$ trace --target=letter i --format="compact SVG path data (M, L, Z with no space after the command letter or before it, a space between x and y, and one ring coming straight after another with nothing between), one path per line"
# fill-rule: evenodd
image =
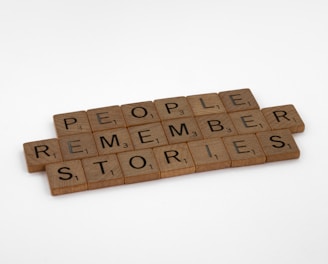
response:
M205 146L209 157L212 157L212 154L210 150L208 145L206 144Z

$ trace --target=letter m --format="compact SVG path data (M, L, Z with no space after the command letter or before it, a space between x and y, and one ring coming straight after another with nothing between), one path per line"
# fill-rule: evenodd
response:
M118 138L116 134L115 133L112 137L110 142L103 136L100 137L100 141L101 141L102 148L105 148L106 147L105 144L110 147L114 147L113 146L115 142L118 147L120 144Z
M172 136L173 138L177 133L177 135L182 136L184 132L187 136L189 133L187 127L185 123L181 123L183 124L180 124L180 128L179 130L174 127L173 125L169 125L169 129Z

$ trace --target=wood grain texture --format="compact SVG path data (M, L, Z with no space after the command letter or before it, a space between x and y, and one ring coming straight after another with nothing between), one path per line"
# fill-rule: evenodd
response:
M141 125L144 124L155 122L159 122L160 120L154 104L154 103L150 101L146 101L146 102L135 103L122 105L121 107L127 126Z
M188 142L188 146L193 158L194 164L195 162L196 172L199 172L227 168L231 166L231 160L224 144L221 138L210 138L212 139L207 139L196 141Z
M172 144L180 143L185 142L196 140L203 139L203 137L199 127L196 121L193 117L188 117L190 118L183 118L168 120L163 121L162 123L164 131L169 143Z
M80 159L88 157L97 156L98 154L95 142L92 134L90 133L81 133L83 134L78 134L66 136L59 138L59 143L63 159L64 161L69 160Z
M271 130L271 129L264 116L260 110L248 110L244 111L234 112L229 114L234 125L238 132L238 134L245 134L254 133L262 131L266 131Z
M58 140L54 138L52 139L48 139L30 142L24 143L23 145L25 157L26 162L29 173L30 172L44 171L47 164L55 163L62 161L62 157L58 141Z
M240 135L228 137L224 137L223 140L232 162L231 165L232 167L236 167L252 165L264 163L266 162L266 157L259 142L255 134L248 134L246 135Z
M193 116L193 113L191 108L188 102L186 97L177 97L160 99L154 100L154 103L161 120L167 120L171 119L189 117Z
M226 112L225 108L220 98L217 93L209 93L207 94L203 94L187 96L187 99L192 109L194 116L198 116L211 114L222 113Z
M91 129L88 117L86 112L84 111L78 111L76 112L66 113L62 114L58 114L53 116L54 123L58 137L62 137L62 136L78 134L91 132Z
M245 89L232 90L220 92L219 95L224 105L227 112L232 112L248 110L255 109L259 109L259 106L253 94L249 88L243 88Z
M113 154L116 153L127 151L134 150L130 135L127 128L116 128L118 129L114 129L102 131L98 131L93 133L94 138L95 142L99 155Z
M145 150L140 150L125 152L117 154L119 161L121 167L124 175L124 180L125 184L127 184L146 181L158 179L160 178L160 173L153 151L150 149L143 149Z
M277 130L257 133L256 135L258 139L267 158L267 162L278 161L283 160L296 159L300 157L300 152L298 147L289 129L282 130Z
M105 155L94 157L82 159L82 163L86 178L87 181L88 189L96 189L100 188L113 186L120 185L124 184L124 177L122 172L116 154L112 154L110 155Z
M188 147L186 143L182 143L178 144L174 144L166 146L158 147L153 149L154 153L160 169L161 178L164 178L188 174L195 172L195 165Z
M52 195L56 195L65 194L87 190L87 183L81 161L79 160L73 160L71 161L65 161L63 162L50 164L46 166L46 170Z
M151 148L168 144L168 142L162 126L160 122L156 122L156 123L145 124L145 125L129 127L128 130L135 149L138 149Z
M290 104L289 105L275 106L273 107L263 108L262 111L272 130L287 129L288 129L293 133L303 132L305 129L305 125L301 117L294 106L294 105Z
M221 113L219 114L215 114L200 116L198 116L195 118L201 131L202 135L206 138L218 138L220 137L236 135L237 131L231 120L230 116L226 113Z
M87 110L87 114L91 128L93 132L118 128L126 127L125 119L124 119L121 107L117 106L111 106L109 107L105 107Z
M101 107L87 110L54 115L53 118L58 138L54 138L24 143L23 147L28 171L33 172L46 170L52 194L56 195L79 191L147 181L199 172L259 164L267 162L296 159L300 156L300 151L291 133L304 132L305 124L293 104L268 107L261 109L250 89L245 88L214 93L207 93L159 99L149 101Z

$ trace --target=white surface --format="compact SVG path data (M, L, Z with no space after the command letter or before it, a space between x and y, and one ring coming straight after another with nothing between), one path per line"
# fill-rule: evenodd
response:
M328 146L327 129L328 15L327 1L310 0L306 1L179 1L9 1L1 0L0 5L0 102L1 114L0 257L0 263L172 263L317 263L328 263L328 177L324 172ZM195 174L156 181L53 197L50 192L45 173L28 174L22 148L24 142L55 137L52 115L97 107L250 87L262 107L293 103L306 123L306 132L294 136L301 151L301 159L295 160Z

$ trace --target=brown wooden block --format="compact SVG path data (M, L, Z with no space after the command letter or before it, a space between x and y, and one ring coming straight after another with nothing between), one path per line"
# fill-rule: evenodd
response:
M124 184L124 177L122 172L116 155L114 153L110 155L105 155L83 159L82 158L82 163L87 181L88 189L94 189L112 186L120 185Z
M259 106L255 98L250 89L246 88L242 89L234 90L220 92L219 95L224 105L227 112L244 111L244 110L259 109Z
M213 170L226 168L231 166L231 161L226 149L221 138L213 138L211 139L206 139L197 141L187 142L188 146L193 158L196 168L196 172L199 172Z
M231 113L230 112L230 116L234 125L237 130L238 134L243 134L254 133L258 132L271 130L271 129L264 116L260 110L245 110L247 111L243 111Z
M189 117L193 116L193 113L189 104L186 97L176 97L172 98L168 98L155 100L154 103L155 105L161 120L166 120L170 119L179 118Z
M200 116L198 116L195 118L198 124L202 134L205 138L216 138L220 137L236 135L237 131L234 126L230 117L229 114L225 113L221 113L219 114L215 114Z
M88 110L87 113L90 124L92 131L97 131L126 127L125 120L123 116L123 114L120 107L118 106L108 106L110 107L105 107L93 109Z
M135 149L153 148L154 147L168 144L168 142L161 124L160 122L155 122L157 123L145 124L145 125L129 127L128 129Z
M302 120L299 114L293 105L289 104L291 105L286 105L264 108L263 107L262 112L267 120L272 130L285 129L289 129L292 133L303 132L305 128L304 122Z
M95 141L99 155L112 154L127 151L134 150L133 145L128 131L127 128L117 128L119 129L114 129L102 131L95 132L93 133Z
M226 112L226 111L222 102L220 98L217 93L209 93L207 94L201 94L197 95L187 96L187 99L192 109L194 116L206 115L208 114L221 113Z
M134 151L124 152L117 154L119 161L121 167L124 175L125 184L140 182L158 179L160 178L160 172L158 167L157 162L151 149L145 149L139 150Z
M65 161L63 162L50 164L46 166L46 170L52 195L57 195L70 193L87 190L87 183L82 165L80 160L73 160L71 161Z
M282 129L284 130L279 130L263 132L260 132L256 134L258 138L264 152L267 158L267 162L292 159L296 159L300 157L300 152L298 147L289 129Z
M161 174L161 178L165 178L170 177L187 174L194 173L195 171L195 165L188 147L186 143L179 143L181 144L176 144L158 147L154 148L153 150L160 169Z
M233 167L252 165L264 163L266 161L266 157L258 140L255 134L248 134L246 135L240 135L228 137L223 137L223 141L230 156L232 162L231 165Z
M150 101L145 101L147 102L143 102L128 104L122 105L121 107L127 126L141 125L144 124L155 122L159 122L160 120L154 104L154 103Z
M42 140L24 143L23 145L26 162L29 173L30 172L44 171L47 164L55 163L62 161L62 157L61 153L57 139L46 139Z
M190 118L182 118L163 121L162 123L165 134L170 144L180 143L190 141L196 140L203 139L203 137L196 121L193 117L188 117Z
M80 159L95 156L99 155L98 154L97 150L93 137L94 136L90 133L81 133L83 134L79 134L66 136L59 138L59 143L63 159L64 161L69 160Z
M78 134L87 132L91 132L91 128L89 122L87 114L85 111L80 111L76 112L72 112L70 113L58 114L53 116L55 126L58 138L59 137L69 135Z

